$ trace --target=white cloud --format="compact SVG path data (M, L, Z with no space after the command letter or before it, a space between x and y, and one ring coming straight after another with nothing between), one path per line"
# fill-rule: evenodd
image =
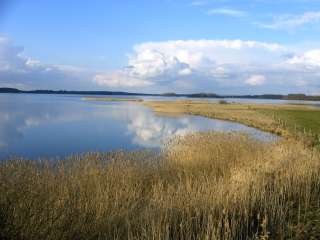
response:
M233 17L242 17L246 16L246 12L235 9L227 8L214 8L216 9L211 9L207 11L207 14L212 15L223 15Z
M85 69L73 66L53 64L45 64L40 61L24 55L24 48L15 46L8 38L0 37L0 87L14 87L26 89L36 88L49 89L76 89L77 87L88 86L90 83L91 73Z
M189 4L191 5L194 6L204 6L208 4L208 1L202 0L198 0L197 1L193 1Z
M300 55L294 49L274 43L236 40L193 40L179 41L149 42L136 45L128 59L128 67L119 74L112 77L112 73L104 73L102 80L98 83L105 86L130 87L144 87L145 91L152 91L157 92L165 90L167 91L188 92L207 91L221 93L248 93L248 91L256 91L253 93L261 93L270 92L274 93L305 92L312 92L320 87L318 81L320 73L320 68L316 66L318 53L315 49ZM311 62L315 66L311 69L301 64L297 66L298 60L307 62L310 66ZM255 86L255 89L248 89L248 85ZM100 79L96 77L96 81Z
M176 56L168 54L164 52L158 51L155 49L150 49L146 48L140 50L133 56L129 58L129 65L128 70L130 67L130 74L137 77L150 78L155 78L160 75L164 75L168 77L177 73L182 73L183 76L186 73L190 72L189 65L179 60Z
M94 80L97 84L101 86L105 86L115 88L126 88L143 87L148 86L154 84L151 82L146 80L130 77L131 76L125 73L127 72L119 71L111 73L107 74L107 73L98 74L94 76Z
M119 90L146 92L196 92L203 91L229 94L250 93L249 91L256 93L278 93L301 92L309 93L320 92L320 49L316 48L307 50L295 49L274 43L237 40L184 40L157 42L147 42L136 45L128 58L128 66L120 70L105 72L94 73L79 67L54 64L46 64L24 55L23 48L15 46L5 38L0 38L0 87L15 87L25 89L71 89L92 90L96 89ZM248 84L256 88L248 90Z
M138 86L155 84L168 84L179 81L181 86L181 82L194 82L197 80L199 85L203 79L212 81L212 82L232 76L237 65L249 65L253 63L265 63L271 59L266 57L260 57L271 55L273 60L275 53L283 52L287 51L284 47L278 44L251 41L231 40L192 40L188 41L148 42L134 46L134 53L130 55L128 62L129 67L119 73L108 74L108 73L96 76L95 80L99 82L99 84L109 86ZM190 86L189 83L184 85ZM281 55L276 58L281 58Z
M290 64L303 65L307 67L320 67L320 49L316 49L308 51L301 55L296 55L289 59L288 62Z
M264 84L266 80L266 77L262 75L253 75L249 77L245 82L247 84L253 86L259 86Z
M302 26L308 24L316 23L320 22L320 11L316 11L314 12L306 12L301 14L293 15L292 14L288 15L283 15L275 17L272 23L258 23L258 26L269 29L280 29L291 30Z

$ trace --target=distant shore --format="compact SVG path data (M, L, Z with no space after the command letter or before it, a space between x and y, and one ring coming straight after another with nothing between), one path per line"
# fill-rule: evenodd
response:
M0 93L15 93L20 94L18 93L41 94L54 94L89 95L106 95L129 96L144 96L167 97L174 97L197 98L220 99L229 98L252 99L259 99L282 100L292 100L315 101L320 101L320 96L313 96L299 93L297 94L290 94L286 95L276 94L247 95L220 95L213 93L195 93L189 94L167 93L156 94L150 93L135 93L119 91L80 91L58 90L21 90L14 88L0 88Z

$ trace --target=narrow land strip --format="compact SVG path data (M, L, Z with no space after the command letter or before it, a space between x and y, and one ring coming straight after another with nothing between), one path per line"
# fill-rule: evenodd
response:
M235 121L261 130L270 132L284 137L293 138L301 138L303 134L304 141L307 141L314 145L319 143L320 127L320 109L313 106L303 105L281 105L259 104L241 104L233 103L229 104L189 101L146 101L142 103L147 107L151 107L157 114L189 114L224 120Z

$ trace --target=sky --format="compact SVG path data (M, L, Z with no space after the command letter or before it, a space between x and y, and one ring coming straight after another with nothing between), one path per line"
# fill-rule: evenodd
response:
M0 87L13 87L21 89L88 90L103 90L158 93L169 92L185 93L208 92L223 94L260 94L267 93L282 94L295 93L320 94L320 0L156 0L68 0L43 1L27 0L0 0Z

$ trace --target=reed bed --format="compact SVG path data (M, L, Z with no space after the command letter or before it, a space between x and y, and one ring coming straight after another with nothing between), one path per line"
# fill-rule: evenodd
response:
M276 143L260 143L244 134L212 133L198 133L172 139L159 154L147 152L116 152L104 154L93 153L81 156L75 156L55 162L43 161L9 160L0 164L0 239L162 239L313 239L319 239L320 235L319 223L320 219L319 199L320 195L320 156L318 151L293 140L286 140Z
M226 120L237 122L288 138L294 138L299 139L303 138L312 145L315 145L319 143L320 128L318 124L320 120L320 109L313 106L303 105L291 105L249 104L230 103L226 104L205 102L189 101L183 100L185 101L168 101L170 102L153 101L143 102L144 105L153 109L156 113L163 114L189 114L202 116L210 118Z

